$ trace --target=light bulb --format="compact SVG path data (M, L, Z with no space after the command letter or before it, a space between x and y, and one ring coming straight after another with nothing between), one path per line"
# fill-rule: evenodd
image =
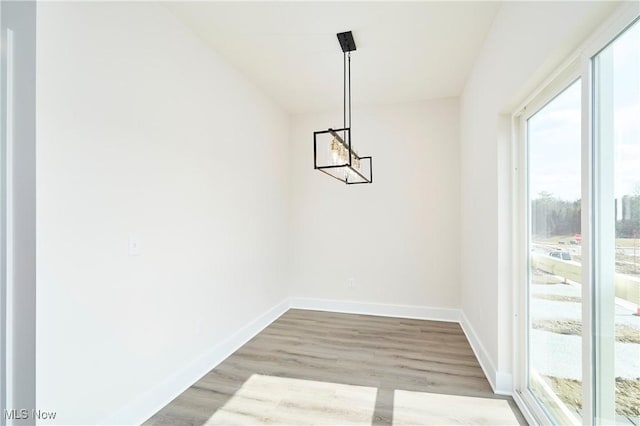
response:
M335 138L332 140L331 147L331 157L332 165L337 165L339 161L340 153L340 147L338 142Z

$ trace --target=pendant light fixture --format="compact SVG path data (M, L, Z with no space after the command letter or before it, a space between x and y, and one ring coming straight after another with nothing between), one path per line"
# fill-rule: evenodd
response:
M346 184L355 184L372 183L372 156L359 156L352 144L351 131L351 78L350 74L351 52L356 50L355 42L351 31L336 34L343 52L343 128L330 129L314 132L314 168Z

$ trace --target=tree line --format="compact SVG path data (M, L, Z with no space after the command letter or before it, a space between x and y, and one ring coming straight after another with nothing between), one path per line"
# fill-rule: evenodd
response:
M541 192L531 203L531 218L533 235L540 237L548 237L560 235L581 234L581 200L569 201L560 199L548 192ZM620 202L616 202L616 238L640 238L640 194L624 196ZM619 213L617 209L622 209Z

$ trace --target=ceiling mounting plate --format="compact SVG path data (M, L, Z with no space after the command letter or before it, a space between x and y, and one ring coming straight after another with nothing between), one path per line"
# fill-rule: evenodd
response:
M343 52L348 52L356 50L356 46L351 30L346 32L338 33L337 36L338 39Z

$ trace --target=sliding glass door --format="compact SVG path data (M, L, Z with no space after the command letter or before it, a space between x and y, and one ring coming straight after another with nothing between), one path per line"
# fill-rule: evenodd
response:
M566 68L519 113L522 147L519 163L525 172L521 181L521 276L520 338L519 342L521 375L516 389L523 401L540 421L558 424L609 424L640 425L640 24L635 10L634 21L621 32Z
M581 233L581 80L573 82L548 103L535 112L527 121L529 218L528 229L529 252L528 289L528 346L529 350L528 375L528 388L551 416L564 424L580 423L582 400L581 330L582 326Z
M602 424L640 424L640 280L640 23L636 22L593 58L594 164L594 288L595 408L595 416Z

